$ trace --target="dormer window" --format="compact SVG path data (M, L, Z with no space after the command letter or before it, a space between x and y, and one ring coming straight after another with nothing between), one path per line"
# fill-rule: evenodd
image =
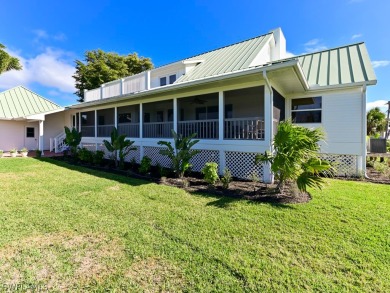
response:
M167 83L167 78L165 77L161 77L160 80L160 86L165 86Z
M169 84L173 84L176 80L176 74L172 75L170 75L169 78Z

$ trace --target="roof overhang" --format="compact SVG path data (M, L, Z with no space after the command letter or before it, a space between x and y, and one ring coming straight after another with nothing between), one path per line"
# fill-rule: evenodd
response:
M45 116L51 114L60 112L65 110L64 106L59 108L54 110L41 113L33 114L20 117L16 117L10 118L0 117L0 120L15 121L25 121L32 122L39 121L43 121L45 120Z

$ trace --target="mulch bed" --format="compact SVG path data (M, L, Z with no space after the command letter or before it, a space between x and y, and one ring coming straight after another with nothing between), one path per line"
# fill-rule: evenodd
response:
M306 192L300 192L295 186L286 186L282 193L276 191L276 184L267 184L245 180L236 179L231 182L228 189L222 188L222 184L218 183L214 186L210 186L204 181L199 173L191 173L192 176L188 176L182 179L166 177L159 178L155 172L143 175L136 172L137 168L121 170L110 167L109 161L105 162L105 167L100 167L82 163L67 159L63 157L55 157L53 159L67 162L72 165L82 166L92 169L114 174L127 176L138 179L146 180L165 185L178 187L194 194L222 196L226 196L235 199L243 199L257 202L261 202L275 204L288 204L305 203L311 200L310 194ZM383 175L371 167L367 167L367 174L369 178L345 177L337 177L337 179L359 181L386 184L390 184L390 178Z

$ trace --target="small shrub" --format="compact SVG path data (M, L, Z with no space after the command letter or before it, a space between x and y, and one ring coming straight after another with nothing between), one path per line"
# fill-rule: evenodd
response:
M10 150L11 155L13 153L17 153L17 149L15 148L14 148Z
M24 147L25 148L23 148L19 151L22 153L28 152L28 149Z
M227 168L226 167L223 171L223 175L220 180L221 180L222 184L222 186L224 189L228 189L231 181L232 181L232 175L229 169Z
M40 158L42 155L42 151L38 149L36 149L35 152L35 156L36 158Z
M130 167L132 170L136 170L137 164L135 157L133 157L130 161Z
M141 161L139 169L139 172L142 174L146 174L150 172L152 160L148 156L144 156Z
M384 173L388 167L384 164L379 162L374 162L373 166L375 170L381 173Z
M80 148L78 152L78 156L81 161L88 163L92 163L93 161L93 152L85 148Z
M93 154L93 163L97 165L101 165L102 162L105 154L105 152L100 150L98 150L94 153Z
M219 181L218 170L218 164L214 162L207 162L201 171L201 172L204 176L205 181L209 184L211 185L215 185L216 182Z
M249 180L251 180L253 184L254 192L256 192L256 187L257 183L261 182L260 181L260 178L257 172L255 171L253 171L249 176Z

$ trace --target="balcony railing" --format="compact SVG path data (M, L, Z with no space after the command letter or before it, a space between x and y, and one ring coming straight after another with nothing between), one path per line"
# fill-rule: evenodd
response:
M120 135L124 134L127 136L125 137L130 137L139 138L140 136L139 127L139 123L119 123L118 126L118 132Z
M84 94L84 101L88 102L108 98L122 95L129 94L145 90L148 88L148 83L150 79L150 73L151 72L147 71L142 73L127 77L123 79L117 80L104 84L99 88L91 90L86 90Z
M260 117L252 117L248 118L237 118L225 119L224 125L225 127L224 133L225 139L233 139L256 140L264 140L264 119Z
M218 119L211 119L209 120L200 120L182 121L178 122L178 133L182 134L184 136L188 136L193 134L193 132L197 134L196 138L201 139L218 139L218 134L219 130Z
M98 125L97 128L97 136L100 137L110 137L112 131L115 126L116 125Z
M144 123L143 126L143 137L146 138L168 138L172 137L172 135L171 131L173 128L173 122L153 122L151 123Z
M81 132L83 137L95 137L95 126L81 126Z

